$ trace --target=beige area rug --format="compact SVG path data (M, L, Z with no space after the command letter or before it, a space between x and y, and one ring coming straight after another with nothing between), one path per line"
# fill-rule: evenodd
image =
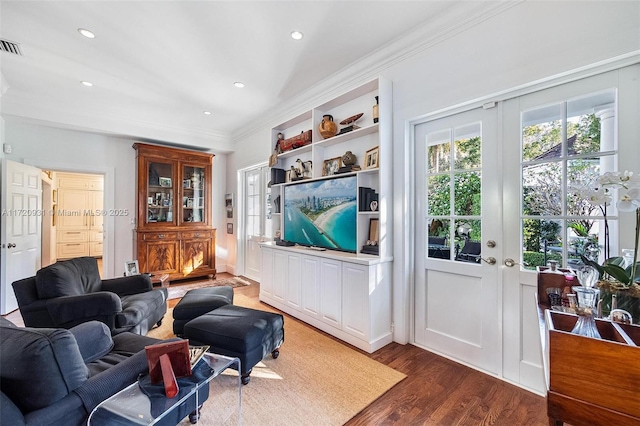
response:
M345 345L335 341L303 323L285 315L285 340L278 359L274 359L269 356L253 368L250 384L242 387L242 424L246 426L295 425L342 425L407 376L365 356ZM228 371L211 382L209 399L204 403L199 425L238 425L238 404L237 375L235 371ZM166 314L162 327L149 331L149 336L160 338L172 337L172 321L168 320L173 311ZM236 294L233 302L238 305L269 311L276 311L270 307L240 294ZM186 418L180 425L190 425Z
M171 284L168 289L168 299L177 299L183 297L189 289L218 286L226 286L237 287L251 285L251 282L239 277L231 277L233 278L211 279L193 281L183 284Z

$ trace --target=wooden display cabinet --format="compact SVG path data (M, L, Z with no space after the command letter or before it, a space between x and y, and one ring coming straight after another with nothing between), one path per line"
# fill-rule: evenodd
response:
M210 225L211 211L211 170L213 154L136 143L132 146L137 152L137 225L135 233L138 263L141 271L157 274L169 274L170 281L203 276L215 276L215 230Z

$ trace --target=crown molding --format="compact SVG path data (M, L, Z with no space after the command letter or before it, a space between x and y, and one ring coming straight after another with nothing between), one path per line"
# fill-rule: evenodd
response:
M116 115L92 114L87 111L71 113L67 112L62 113L41 107L35 107L28 102L21 102L15 98L10 101L2 100L2 115L13 120L50 127L108 135L129 139L136 139L151 140L162 143L203 148L219 153L229 153L233 151L232 139L230 134L197 127L186 128L172 125L133 119L129 117Z

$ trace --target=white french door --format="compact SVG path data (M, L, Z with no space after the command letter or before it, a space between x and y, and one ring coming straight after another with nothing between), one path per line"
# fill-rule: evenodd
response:
M499 374L501 363L501 342L499 309L501 284L496 259L502 258L501 217L501 177L498 165L497 108L487 109L481 108L418 125L414 131L416 158L416 243L415 344L493 374Z
M243 220L244 226L241 228L245 231L243 236L244 244L244 275L256 281L260 281L260 248L259 243L263 242L270 232L271 214L268 203L267 182L269 169L265 166L257 166L257 167L245 170L243 174L243 205Z
M503 118L504 140L502 171L510 179L503 179L504 202L505 257L515 259L514 267L503 267L503 329L504 351L503 378L544 395L545 389L537 311L535 305L537 286L536 264L529 256L533 250L524 225L556 223L554 239L562 243L553 252L544 247L541 251L545 260L553 254L565 266L576 268L577 254L589 255L586 251L580 252L575 242L580 241L571 226L582 218L593 224L589 235L597 235L603 228L598 225L598 210L584 211L571 202L572 189L584 185L585 176L595 176L615 169L636 171L639 157L637 143L622 135L631 130L638 135L638 67L634 66L567 83L505 101ZM619 244L625 244L623 234L618 235L618 220L613 218L609 222L614 256ZM591 122L596 127L597 133L581 131L578 125ZM536 191L538 196L531 196L531 184L543 183ZM600 236L597 242L602 257L603 244Z
M538 315L535 302L537 283L536 265L542 265L550 255L557 256L565 266L577 261L575 242L583 238L576 234L575 223L595 223L590 235L598 236L600 217L592 211L580 211L570 195L584 176L613 170L638 172L640 153L636 146L640 136L640 66L635 65L554 86L498 102L497 108L472 110L419 124L414 127L416 195L416 248L414 342L418 345L541 394L545 393ZM622 247L632 247L633 220L619 214L611 234L612 256ZM469 241L480 241L480 258L495 257L496 264L456 261L460 246ZM547 245L536 246L531 240L531 229L553 223L554 236L561 244L548 251ZM477 194L468 177L472 173L480 177L481 191Z

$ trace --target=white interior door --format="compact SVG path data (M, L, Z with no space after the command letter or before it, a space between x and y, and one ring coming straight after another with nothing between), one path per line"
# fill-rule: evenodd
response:
M264 166L260 166L255 168L249 169L244 172L244 218L245 262L244 275L254 280L259 281L261 260L259 243L265 240L267 233L267 223L270 219L270 212L267 203L266 185L268 168Z
M474 110L418 125L414 130L416 158L416 238L415 343L427 349L493 374L499 374L501 365L500 288L499 264L491 264L482 260L501 259L501 185L498 165L497 108Z
M41 263L41 221L46 212L42 211L41 169L3 159L2 163L1 228L0 244L1 248L0 265L0 314L6 314L17 309L17 302L11 284L16 280L33 276L40 267Z

